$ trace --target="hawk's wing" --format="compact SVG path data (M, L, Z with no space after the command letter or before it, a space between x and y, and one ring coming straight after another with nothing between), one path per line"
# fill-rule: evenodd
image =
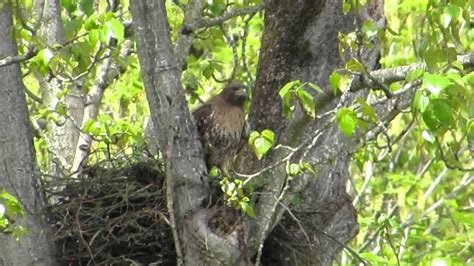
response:
M196 126L198 130L199 135L201 144L202 144L205 155L205 159L208 169L211 165L210 159L213 147L210 140L211 136L208 134L211 130L212 124L213 123L212 118L212 104L206 104L196 109L192 114L195 120Z
M200 107L192 113L196 121L196 125L198 130L199 136L207 140L208 136L205 136L207 129L212 123L212 105L210 104L206 104ZM203 141L203 139L200 140Z

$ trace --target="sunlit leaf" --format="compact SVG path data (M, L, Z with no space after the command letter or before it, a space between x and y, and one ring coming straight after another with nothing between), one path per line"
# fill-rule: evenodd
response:
M452 126L454 121L453 120L452 116L453 112L451 107L449 105L445 100L441 100L437 99L432 101L432 105L433 103L433 110L435 115L439 120L442 123L446 126Z
M346 2L344 2L343 5L343 10L344 14L347 14L351 9L352 5L350 3Z
M241 201L240 203L240 207L244 213L248 215L249 217L256 218L256 216L255 212L253 208L249 203Z
M273 143L275 142L275 135L273 131L266 129L261 132L261 135L270 142Z
M416 69L412 71L410 71L407 75L407 76L405 80L408 82L412 82L418 79L423 75L424 71L421 69Z
M354 59L349 60L346 64L345 68L350 71L355 72L362 73L366 73L366 70L362 63L361 63L356 59L352 58Z
M438 96L442 90L443 90L453 83L446 77L441 75L433 74L425 74L424 78L423 79L423 84L433 95Z
M284 97L288 92L289 94L290 89L292 89L296 87L301 85L301 82L299 80L295 80L287 83L280 89L279 93L280 97Z
M94 0L81 0L80 3L80 9L88 16L92 14L94 10L93 9Z
M269 130L265 130L260 133L256 131L251 132L250 136L249 137L249 144L252 149L259 160L268 152L273 145L275 141L275 137L273 132Z
M345 135L350 138L353 134L355 131L357 124L357 118L352 110L348 108L341 108L337 113L336 115L338 122L339 127L344 134Z
M295 176L299 174L301 170L300 165L295 163L291 163L289 166L288 173L290 176Z
M305 113L311 117L314 118L316 115L315 105L314 98L311 94L303 89L298 89L296 92L300 101L302 107Z
M427 50L426 51L423 56L427 65L428 69L432 72L437 71L441 66L447 62L445 53L443 50L436 48L431 48Z
M335 71L330 75L329 80L333 93L336 94L339 90L339 84L341 79L341 75Z
M415 95L413 103L413 107L414 109L419 111L422 113L424 113L429 104L430 100L430 98L424 94L424 92L419 90Z
M424 130L422 133L422 137L427 141L431 143L434 143L435 140L433 136L428 131Z
M306 85L313 89L314 90L319 93L324 94L324 91L317 85L310 82L308 82L304 84Z
M114 18L106 22L107 27L109 28L112 34L112 36L118 40L118 43L122 43L124 39L124 27L120 21Z

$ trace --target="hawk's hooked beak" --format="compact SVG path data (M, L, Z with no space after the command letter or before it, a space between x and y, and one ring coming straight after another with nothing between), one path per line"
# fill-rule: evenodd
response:
M247 99L248 95L246 89L243 87L239 88L236 92L235 90L235 95L236 95L243 98Z

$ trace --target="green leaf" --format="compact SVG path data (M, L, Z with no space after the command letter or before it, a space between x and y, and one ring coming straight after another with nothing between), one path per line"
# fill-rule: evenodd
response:
M446 11L445 11L450 17L451 21L457 21L463 10L462 9L460 6L449 3L446 8Z
M94 14L89 17L88 17L84 23L84 28L88 31L92 30L93 29L99 29L98 18L96 14Z
M212 177L219 177L220 173L220 171L218 167L214 166L211 169L211 171L209 171L209 176Z
M101 132L101 127L102 129L101 123L98 121L93 121L92 123L91 121L89 125L87 125L87 130L85 129L83 130L87 133L88 133L93 136L100 136Z
M454 125L454 121L452 116L453 112L451 107L450 106L447 101L438 99L436 99L432 101L434 114L439 120L442 124L448 127Z
M101 31L97 29L96 29L89 31L88 39L92 47L96 47L97 43L100 41L100 37Z
M80 9L88 16L90 16L93 12L93 6L94 0L81 0L80 5Z
M59 115L63 116L67 116L68 108L68 107L65 103L61 102L58 102L54 109Z
M10 194L5 190L2 190L0 193L0 198L5 200L8 201L14 202L18 203L18 201L15 197Z
M365 73L367 72L364 66L358 60L353 58L354 59L349 60L346 64L345 68L350 71L352 72Z
M48 48L45 48L38 52L37 56L38 58L38 62L44 67L48 67L51 60L54 56L53 52Z
M253 145L253 142L259 137L260 137L261 134L257 131L252 131L249 135L249 137L248 141L249 145Z
M344 2L343 5L343 10L344 14L347 14L351 9L352 5L350 3L346 2Z
M335 71L332 73L329 78L329 82L331 86L333 93L336 94L339 92L339 86L341 79L341 75Z
M234 193L236 186L234 182L229 182L226 190L226 194L229 196L232 196Z
M257 138L254 143L254 149L259 160L260 160L267 151L271 148L272 144L264 138Z
M362 115L366 117L372 122L376 122L377 120L377 115L375 111L372 106L369 105L364 99L359 97L355 101L359 104L359 108L358 109L362 114Z
M123 42L124 38L124 27L122 23L118 20L114 18L113 18L106 22L106 26L109 28L112 33L112 36L117 39L119 44Z
M433 136L428 131L424 130L422 133L422 137L427 141L431 143L434 143L435 140Z
M372 20L364 20L363 24L362 31L365 35L367 39L370 39L377 35L378 33L379 28L377 26Z
M371 253L359 253L359 256L367 260L373 264L388 264L389 261L383 257L381 257Z
M75 1L71 0L61 0L61 6L65 8L69 13L73 13L76 9Z
M429 71L434 72L436 71L443 65L447 62L447 59L444 51L438 48L428 48L423 55Z
M82 27L82 21L78 19L74 19L67 21L64 26L65 37L67 40L71 40L72 39L76 36L78 32Z
M319 86L315 84L310 82L306 82L305 85L307 85L311 88L317 92L322 93L320 94L324 94L324 92Z
M353 134L355 131L357 124L357 118L354 113L352 109L346 108L342 108L337 112L336 117L338 121L338 124L341 130L344 134L345 135L350 138Z
M0 193L0 204L4 206L4 212L10 217L12 217L16 215L20 216L20 217L24 215L23 209L22 208L18 200L13 196L3 189Z
M423 120L428 127L432 130L436 130L439 126L439 121L435 116L431 110L432 109L429 109L422 113Z
M88 119L84 124L83 129L81 129L85 132L90 132L90 129L93 124L94 124L95 120L93 119Z
M311 164L307 163L301 163L300 165L302 168L302 170L307 171L315 175L316 174L316 170L315 169Z
M300 103L305 113L311 117L314 118L316 115L315 105L314 98L310 93L301 88L296 91L296 93L300 101Z
M289 166L288 173L290 176L294 176L298 175L301 171L300 165L295 163L291 163Z
M202 73L203 75L206 79L210 79L211 78L213 73L213 69L210 64L206 64L206 66L202 69Z
M275 135L273 131L266 129L262 131L261 135L265 138L270 142L273 144L274 142L275 144Z
M299 80L295 80L287 83L280 89L279 93L280 97L282 97L283 98L286 94L290 92L290 90L296 87L301 85L301 82Z
M421 112L422 113L424 113L430 102L430 98L424 94L425 93L421 90L417 91L414 98L413 105L414 110L417 110Z
M249 137L249 144L253 150L259 160L268 152L273 145L275 140L275 137L273 132L269 130L265 130L260 133L256 131L251 132L250 136Z
M421 69L417 69L410 71L407 75L405 79L408 82L412 82L418 79L423 75L424 71Z
M474 121L472 118L468 123L467 127L466 131L467 129L467 135L470 141L474 140Z
M455 220L459 222L467 225L474 226L474 213L462 212L455 211L451 214L454 219Z
M282 103L283 111L284 115L289 119L291 119L294 110L293 97L295 90L295 88L300 88L304 85L298 80L294 80L287 83L280 89L279 94L282 99Z
M244 213L248 215L249 217L256 218L256 216L255 212L253 208L249 203L242 201L239 202L240 207Z
M452 18L450 14L448 13L442 13L440 17L439 18L441 26L446 29L448 28L452 21Z
M423 78L423 86L427 88L433 95L438 96L441 92L443 90L453 83L452 82L449 78L448 78L444 76L435 74L430 74L426 73Z
M474 71L471 72L465 76L464 75L463 80L467 83L472 87L474 87Z
M288 93L284 95L282 99L283 111L284 115L288 118L286 119L291 119L293 112L295 108L293 104L293 93Z

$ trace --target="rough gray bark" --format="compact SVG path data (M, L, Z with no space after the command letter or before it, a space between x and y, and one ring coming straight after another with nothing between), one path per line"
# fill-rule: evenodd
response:
M270 1L267 8L260 60L250 113L250 121L254 129L259 130L269 128L278 133L280 142L289 146L296 147L306 141L311 140L306 147L292 157L291 161L309 162L316 166L317 172L316 177L305 175L297 178L289 184L286 178L284 165L275 168L263 175L263 180L268 180L263 189L262 194L257 205L257 215L272 227L277 224L285 211L291 210L291 215L284 216L280 227L275 229L267 243L268 256L266 262L273 264L291 263L296 265L305 264L330 265L343 246L356 234L358 229L356 212L345 190L351 153L355 143L343 136L335 124L328 124L330 117L312 120L303 113L301 109L297 109L293 120L285 124L279 105L273 104L280 101L278 91L285 83L296 79L317 84L325 91L326 95L316 95L316 107L320 114L335 107L349 105L357 97L364 97L367 91L346 94L342 97L334 97L328 83L329 76L333 70L343 67L344 63L338 51L338 32L345 33L356 30L355 26L359 24L359 14L351 13L343 15L340 1L302 1ZM372 70L378 62L378 47L361 51L361 56L368 70ZM370 0L372 19L384 25L383 4ZM280 150L269 154L267 165L284 158L289 152ZM254 236L266 236L261 225L251 227ZM275 195L282 195L285 186L290 186L280 200L275 200ZM250 237L247 242L257 244L263 240ZM292 252L302 252L305 256L291 256ZM277 242L298 243L293 245L281 245Z
M50 241L48 224L44 223L42 214L43 198L39 192L38 181L34 165L35 161L32 139L32 131L30 125L20 69L18 63L0 68L0 77L2 77L2 84L0 88L0 132L0 188L4 188L11 194L17 197L21 202L26 213L25 217L17 219L18 224L28 228L28 233L18 242L11 236L0 234L0 265L54 265L52 248L54 244ZM12 9L10 4L2 3L0 7L0 54L0 58L16 55L17 49L14 39L12 16Z
M134 22L134 30L137 38L138 52L147 98L150 108L150 112L161 153L165 162L167 175L166 180L169 189L167 189L168 207L171 214L172 226L179 236L179 241L175 236L178 258L178 264L182 263L183 258L179 258L179 253L184 252L184 262L188 265L194 265L200 256L193 237L199 229L201 220L194 220L190 217L196 217L199 208L208 193L205 165L202 156L202 148L197 137L197 132L191 119L184 95L180 87L180 73L169 34L169 30L164 1L143 0L131 2L131 9Z
M96 119L98 115L100 106L105 89L119 76L123 69L122 70L117 61L110 57L113 51L111 49L107 49L105 55L109 57L103 60L96 70L95 82L85 97L83 115L81 126L81 130L83 130L87 121ZM82 172L84 164L89 156L90 148L93 140L91 135L85 132L81 132L75 148L75 154L71 170L76 175ZM131 47L133 44L131 40L126 40L122 45L119 57L125 59L130 53Z
M84 106L83 101L83 97L80 86L70 85L69 92L64 99L58 99L58 95L64 90L66 85L59 79L48 74L46 76L36 73L37 78L40 82L40 89L44 107L55 111L59 104L65 104L67 111L67 117L63 117L58 124L50 120L47 125L47 132L45 138L52 157L51 174L59 174L60 170L70 170L74 159L75 149L79 136L79 126L82 121L82 117ZM61 8L59 0L35 0L34 7L34 15L38 19L39 29L39 35L46 47L52 47L55 45L60 45L64 43L64 31L61 16Z

